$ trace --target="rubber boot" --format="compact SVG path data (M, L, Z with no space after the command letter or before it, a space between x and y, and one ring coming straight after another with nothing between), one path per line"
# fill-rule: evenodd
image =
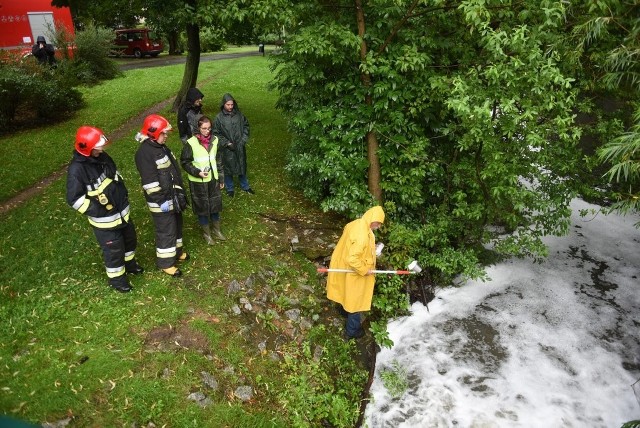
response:
M217 239L222 241L226 241L226 237L221 233L220 226L220 221L215 221L213 222L212 223L212 228L213 236Z
M182 275L182 271L178 268L175 266L171 266L173 267L161 269L163 272L173 277L178 277Z
M206 225L201 225L201 227L203 231L203 236L208 245L213 245L214 243L213 238L212 240L210 226L209 224L204 224Z
M132 288L126 276L123 275L118 277L109 279L109 285L113 288L119 292L124 293L129 292Z
M141 274L144 272L144 268L138 264L136 260L134 259L129 261L125 262L126 273L136 275Z

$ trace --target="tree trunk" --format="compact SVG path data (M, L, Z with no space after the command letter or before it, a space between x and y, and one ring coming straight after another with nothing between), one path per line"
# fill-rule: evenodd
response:
M182 83L172 107L172 111L177 112L184 99L187 91L191 88L196 86L200 59L200 49L199 26L194 24L187 24L186 28L187 36L187 55Z
M167 34L167 38L169 43L169 47L168 54L171 55L176 55L180 53L178 51L177 53L178 47L178 35L179 35L177 31L172 31Z
M366 135L368 158L369 163L368 180L368 190L378 203L382 203L381 174L381 167L378 153L379 144L376 132L373 130L369 130ZM361 40L360 59L363 64L366 61L367 47L364 37L365 33L365 22L364 13L361 0L355 0L356 14L358 29L358 34ZM370 93L371 83L371 79L370 75L366 73L362 73L360 77L363 84L366 90L366 94L365 102L368 106L372 106L372 99Z

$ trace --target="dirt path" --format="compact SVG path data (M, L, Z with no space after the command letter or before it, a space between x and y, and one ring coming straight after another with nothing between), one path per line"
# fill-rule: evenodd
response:
M40 194L53 183L65 175L67 170L68 164L57 171L37 183L22 191L15 196L0 204L0 215L1 215L19 206L26 201ZM130 119L108 135L111 140L117 140L122 138L133 130L139 127L145 117L150 114L156 113L164 109L174 101L174 96L151 107Z
M65 164L60 170L56 171L49 176L22 191L15 196L3 202L0 202L0 215L1 215L19 206L26 201L40 194L54 182L66 174L68 164ZM109 139L114 140L118 140L140 126L146 116L163 110L174 101L175 97L173 96L145 110L139 114L131 118L114 131L108 134ZM197 83L201 86L219 77L226 72L220 72L209 77ZM242 54L224 58L219 57L215 59L227 59L247 56L250 54Z

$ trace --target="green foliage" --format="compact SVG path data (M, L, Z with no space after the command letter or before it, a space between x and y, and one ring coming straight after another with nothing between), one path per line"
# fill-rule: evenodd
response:
M388 332L386 326L389 321L400 316L408 314L409 304L409 297L406 291L404 279L397 275L377 275L374 296L372 303L372 318L374 319L370 324L370 328L377 344L382 347L391 348L393 343L388 336Z
M72 13L74 20L76 26L82 28L88 25L94 25L112 28L126 28L135 26L148 6L148 1L130 0L93 1L89 2L77 0L52 0L51 4L58 7L67 6L71 8Z
M200 29L200 34L201 52L214 52L224 50L226 47L225 36L225 32L220 28L209 27L205 27Z
M286 348L283 354L283 386L279 398L279 402L285 412L290 415L291 426L298 428L328 425L338 428L354 426L359 414L359 404L362 387L366 383L367 375L365 370L349 370L354 353L353 342L345 342L338 338L327 338L320 340L325 327L319 327L310 333L310 341L305 341L301 345L295 344Z
M107 28L88 25L84 30L77 33L75 38L76 50L74 58L70 72L74 72L80 83L97 83L98 81L112 79L120 74L117 63L113 59L109 58L113 44L114 34L112 30Z
M626 188L625 191L620 191L616 193L617 202L609 209L623 213L632 212L640 212L640 108L636 111L635 120L635 124L630 131L622 134L617 137L610 143L602 147L599 152L599 157L602 162L612 165L607 174L610 181L623 182ZM640 222L635 226L640 227Z
M479 256L487 245L505 255L543 257L547 252L541 238L548 234L566 234L569 214L567 207L577 188L571 178L580 160L576 145L580 133L572 121L577 95L572 77L563 71L564 46L554 50L549 47L563 37L566 10L563 2L521 2L506 8L498 1L463 1L458 8L446 7L439 1L419 2L378 0L364 6L365 39L358 38L354 12L347 3L340 12L314 4L294 5L298 25L291 27L282 54L274 57L275 87L280 93L278 106L287 112L294 139L286 167L294 183L323 208L356 217L372 204L367 181L370 165L366 136L371 131L377 138L387 221L384 236L391 255L389 263L403 263L415 258L435 277L447 281L457 275L478 278L484 276ZM366 45L366 56L362 57L361 41Z
M6 64L0 64L0 134L13 130L17 127L38 125L39 120L53 121L65 118L82 107L83 103L81 93L70 85L57 70L38 64L31 57L28 61Z
M391 397L395 399L400 398L405 393L408 388L408 381L406 369L400 365L398 361L394 360L392 363L390 368L382 368L380 371L380 377L382 380L383 385Z
M609 210L623 213L640 211L640 190L638 186L640 182L640 158L638 150L640 146L640 115L637 103L637 98L640 91L640 22L637 18L640 8L639 4L631 2L595 2L588 6L586 11L579 6L575 7L578 21L573 30L573 35L578 45L577 54L589 74L591 86L595 88L609 90L611 94L620 100L630 100L629 104L636 112L631 121L622 130L618 129L603 140L606 144L598 151L598 158L603 166L608 168L606 175L610 182L616 184L615 204ZM622 108L617 112L621 118L628 108Z

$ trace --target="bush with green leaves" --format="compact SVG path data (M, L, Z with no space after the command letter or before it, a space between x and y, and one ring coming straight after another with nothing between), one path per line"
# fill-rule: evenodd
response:
M6 132L22 126L33 126L32 121L37 119L56 120L63 119L84 105L81 93L69 84L56 69L41 65L31 58L23 62L0 65L0 132Z
M200 44L202 52L214 52L221 51L226 49L225 34L224 30L220 28L209 27L205 27L200 29Z
M408 382L408 377L406 368L402 367L398 361L394 360L391 365L391 367L381 369L379 375L385 388L391 397L395 399L400 398L407 390L409 385Z
M367 371L356 367L353 363L356 351L353 341L344 342L339 336L328 336L324 326L317 326L310 332L309 339L300 345L295 343L285 346L282 353L284 359L283 368L283 382L279 387L278 400L283 410L288 414L291 425L296 428L306 428L322 426L331 426L337 428L353 427L358 419L362 389L367 382Z
M114 34L113 30L107 28L88 25L85 29L76 33L75 41L76 49L72 66L70 71L75 71L75 76L81 83L96 83L102 80L107 80L118 76L120 73L117 63L108 56L111 52L114 38Z

